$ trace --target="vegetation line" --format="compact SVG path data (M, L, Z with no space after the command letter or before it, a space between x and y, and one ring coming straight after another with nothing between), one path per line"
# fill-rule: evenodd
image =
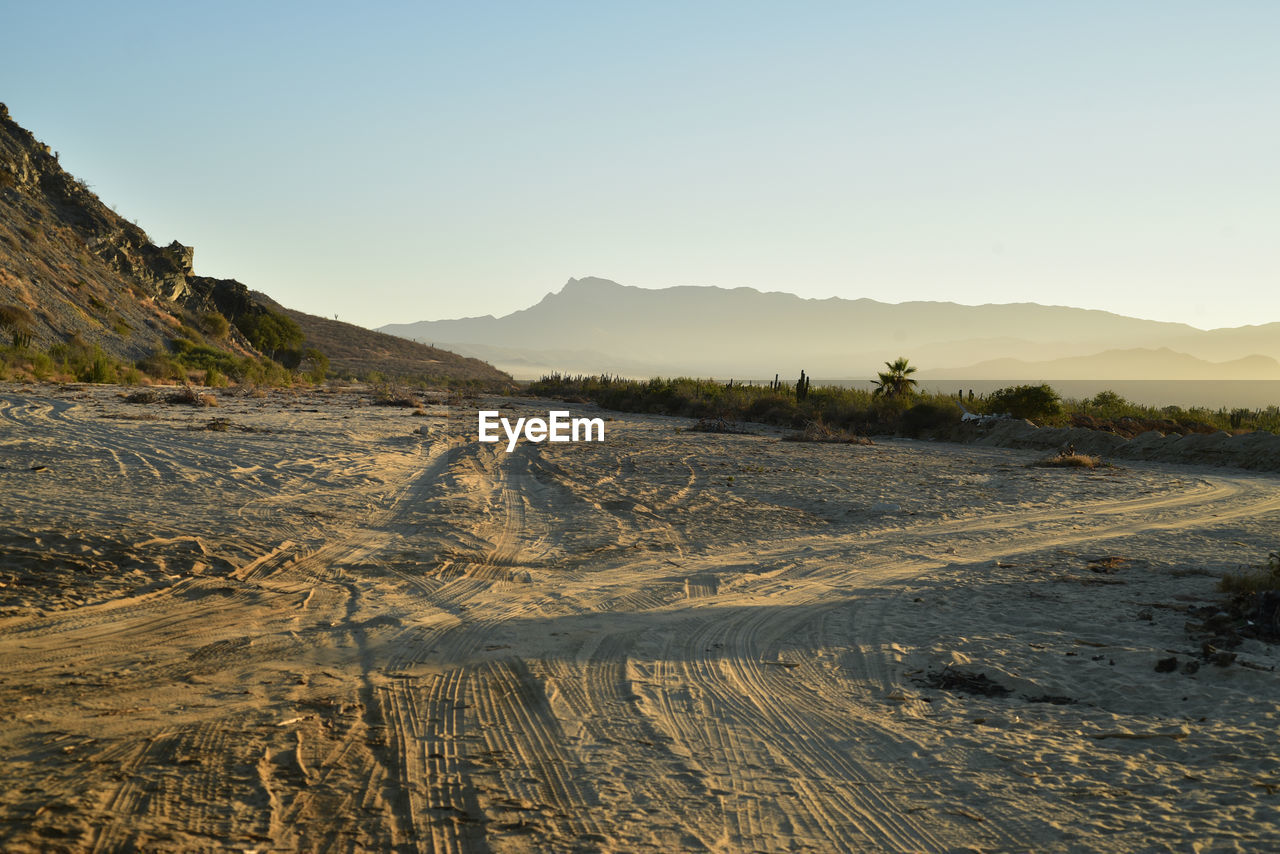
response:
M904 357L886 364L886 370L879 375L874 392L836 386L813 386L804 372L793 387L779 381L758 385L686 377L633 380L606 375L546 375L527 386L530 394L569 401L592 402L609 409L732 421L750 421L800 429L816 424L866 435L943 436L969 416L1007 415L1030 420L1040 426L1071 426L1112 431L1128 438L1153 429L1163 433L1242 433L1257 430L1280 432L1280 406L1251 410L1144 406L1128 401L1109 389L1085 400L1064 399L1048 384L1011 386L986 395L953 396L919 391L911 374L915 370Z

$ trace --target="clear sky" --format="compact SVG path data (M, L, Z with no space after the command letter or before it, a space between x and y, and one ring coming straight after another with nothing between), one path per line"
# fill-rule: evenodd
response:
M7 5L0 94L16 120L61 153L62 164L158 241L194 244L197 273L236 278L292 307L365 325L508 312L530 305L571 277L594 275L637 286L712 285L891 301L1036 302L1081 306L1208 327L1280 321L1280 2L1081 2L771 2L421 2L356 4L320 2L110 3L51 1Z

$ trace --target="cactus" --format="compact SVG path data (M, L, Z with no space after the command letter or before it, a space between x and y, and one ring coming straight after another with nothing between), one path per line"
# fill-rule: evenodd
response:
M808 395L810 387L810 379L802 369L800 377L796 384L796 397L797 401L802 401L806 399Z

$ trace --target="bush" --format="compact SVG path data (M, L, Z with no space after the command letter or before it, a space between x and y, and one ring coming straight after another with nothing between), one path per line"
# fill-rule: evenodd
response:
M239 368L241 360L231 354L205 344L198 344L186 338L178 338L170 340L170 346L174 352L176 361L183 367L214 372L222 375L235 374Z
M170 353L158 348L148 356L137 362L136 366L148 375L160 380L176 380L184 383L187 379L187 373L184 367L177 362Z
M784 435L783 441L825 443L871 445L871 440L837 428L833 428L819 422L810 422L802 430Z
M1060 414L1062 410L1061 401L1057 393L1047 384L1035 385L1021 385L999 389L988 396L985 401L987 412L993 414L1008 414L1016 418L1032 420L1042 420Z
M324 381L329 370L330 362L327 356L319 350L314 348L309 348L304 351L300 367L305 367L304 377L311 382L318 384Z
M230 328L230 323L225 316L216 311L211 311L202 316L201 321L201 325L207 335L216 340L225 340L229 334Z
M211 367L206 370L205 375L204 384L209 387L218 388L222 388L227 387L229 383L227 377L215 368Z
M7 331L14 347L29 347L36 323L36 318L30 311L23 306L15 304L0 305L0 329Z
M117 372L115 364L104 354L98 349L91 360L76 373L77 379L83 382L102 384L107 383L115 383L117 379Z
M253 346L261 353L275 359L288 352L298 351L299 358L304 336L299 326L291 318L279 313L264 310L259 313L245 313L236 318L235 324Z
M1073 452L1071 453L1062 453L1030 464L1037 467L1085 468L1090 469L1110 466L1110 464L1095 456Z
M937 402L924 402L914 405L902 415L903 431L909 434L916 435L922 432L946 428L959 424L961 416L959 409L953 404Z
M1252 594L1275 590L1280 590L1280 553L1271 552L1265 566L1257 566L1224 576L1220 581L1218 587L1219 591L1231 594Z

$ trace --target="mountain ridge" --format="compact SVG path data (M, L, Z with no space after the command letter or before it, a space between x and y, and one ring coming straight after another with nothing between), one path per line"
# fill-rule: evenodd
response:
M1123 362L1133 351L1166 348L1204 362L1228 362L1258 355L1280 360L1280 323L1206 331L1181 323L1133 318L1102 310L1028 303L883 302L870 298L808 298L782 291L685 285L660 289L645 289L591 276L571 279L530 306L504 315L385 325L381 331L434 343L491 360L524 377L555 370L573 373L617 372L633 376L674 373L758 378L807 370L811 375L831 377L873 376L885 361L905 354L924 372L948 372L1000 358L1029 363L1082 358L1113 350ZM1156 364L1150 379L1177 378L1173 362L1162 372ZM1118 364L1111 375L1128 375L1128 368ZM1250 370L1268 372L1255 363ZM1024 368L1029 373L1044 365Z

